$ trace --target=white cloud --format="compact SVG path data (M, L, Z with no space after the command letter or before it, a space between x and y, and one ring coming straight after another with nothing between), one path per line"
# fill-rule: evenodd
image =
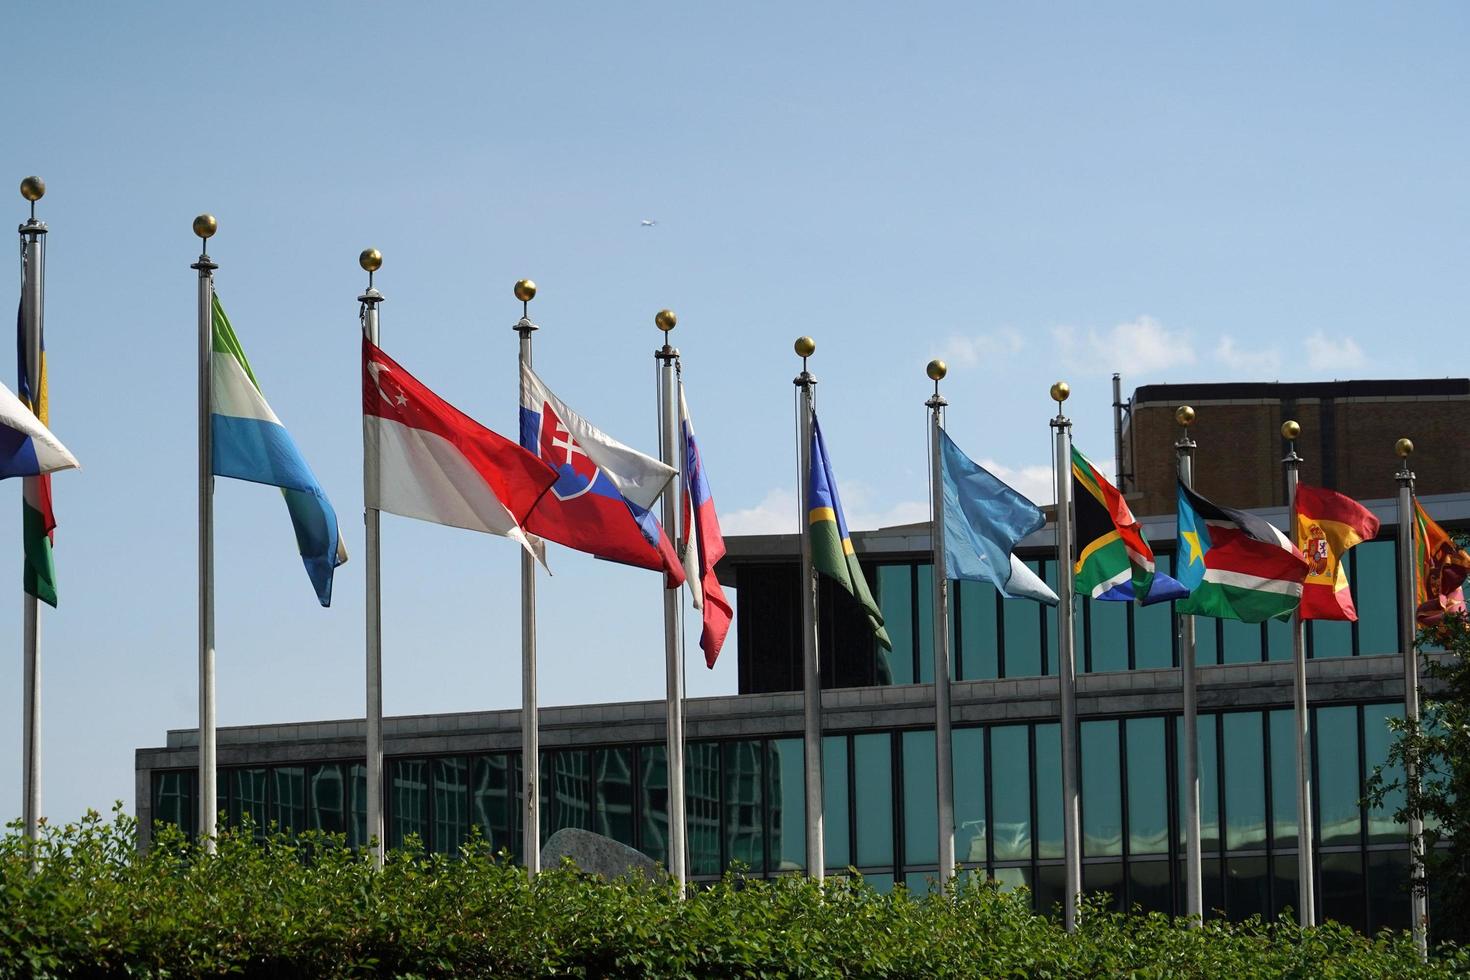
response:
M1343 372L1352 371L1362 367L1367 363L1367 357L1356 341L1352 337L1329 338L1319 329L1306 339L1307 363L1311 370L1323 372Z
M755 506L720 514L720 521L723 532L728 535L796 533L798 526L798 502L794 490L783 488L771 489ZM874 499L874 493L862 483L852 483L838 489L843 495L844 511L850 530L866 530L925 521L929 520L929 504L923 501L908 500L886 505Z
M991 332L969 336L953 335L945 342L943 358L954 365L970 367L1019 353L1025 346L1024 336L1013 328L1005 327Z
M1265 347L1253 350L1245 350L1238 347L1233 337L1224 334L1215 348L1214 358L1233 373L1241 373L1254 376L1252 380L1273 380L1278 377L1281 360L1280 352L1275 347Z
M1074 366L1095 368L1100 364L1106 364L1135 373L1157 371L1196 363L1196 355L1187 333L1167 328L1152 316L1142 315L1134 320L1116 324L1106 331L1088 330L1085 339L1075 327L1061 326L1054 328L1053 335L1062 357Z
M798 526L798 502L794 490L778 488L768 492L762 500L753 507L727 512L719 515L722 530L726 535L796 533Z

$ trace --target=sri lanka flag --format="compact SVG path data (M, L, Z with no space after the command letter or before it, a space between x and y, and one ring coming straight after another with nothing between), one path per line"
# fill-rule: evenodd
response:
M1300 603L1308 565L1283 533L1257 515L1213 504L1180 482L1178 486L1177 520L1178 534L1175 575L1191 593L1174 607L1178 613L1255 623L1288 618Z
M28 475L23 484L23 550L24 554L23 591L54 607L58 604L53 552L54 532L56 524L52 503L51 481L45 468L37 468L35 475L18 473L6 475ZM17 331L19 378L19 402L44 427L49 423L49 404L44 337L37 338L38 360L30 360L25 334L23 299L18 311ZM13 451L24 454L23 445L16 445Z
M558 478L527 517L526 530L544 538L602 558L666 573L667 588L677 588L686 580L680 559L651 508L677 472L672 468L607 436L561 402L528 365L521 365L520 444L556 470Z
M1413 534L1416 574L1416 622L1421 627L1434 627L1442 625L1446 613L1465 615L1466 605L1461 587L1470 571L1470 558L1439 525L1430 518L1416 497Z
M684 553L684 568L695 608L702 612L702 630L700 642L708 667L712 669L729 630L733 616L733 610L715 574L715 566L725 554L725 547L706 474L696 441L682 383L679 383L679 401L684 467L681 477L684 514L682 542Z
M1379 519L1355 500L1330 490L1299 484L1297 488L1295 514L1296 544L1308 563L1308 571L1304 584L1300 609L1301 618L1356 621L1357 616L1342 558L1348 549L1377 535L1380 524Z
M1154 553L1143 535L1141 527L1122 495L1074 445L1072 452L1072 464L1078 549L1074 567L1074 584L1077 591L1095 600L1132 601L1139 597L1144 605L1183 597L1189 591L1175 579L1156 571Z
M289 433L266 402L242 348L216 294L212 303L211 416L212 471L215 475L280 487L293 525L301 557L321 605L330 606L335 568L347 561L347 552L339 534L335 512Z

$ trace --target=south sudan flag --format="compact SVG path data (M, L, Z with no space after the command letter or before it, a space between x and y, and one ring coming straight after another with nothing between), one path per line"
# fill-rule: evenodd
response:
M1175 575L1192 592L1175 607L1178 613L1255 623L1274 618L1288 619L1300 603L1308 565L1282 532L1258 516L1215 505L1179 482L1178 488L1178 536Z

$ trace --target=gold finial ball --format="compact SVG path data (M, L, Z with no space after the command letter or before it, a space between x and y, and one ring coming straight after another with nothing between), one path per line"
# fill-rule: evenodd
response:
M362 269L371 273L378 271L381 268L383 260L382 253L377 248L369 248L363 250L360 254L359 259L359 263Z
M516 299L526 304L533 299L537 292L537 287L533 280L527 279L523 279L516 282L514 288L514 294Z
M666 333L672 331L677 324L677 317L673 311L668 309L662 309L655 314L654 321L658 329Z
M35 202L39 200L45 195L45 182L38 176L31 175L24 178L20 185L20 191L23 198L28 201Z
M202 239L209 239L216 233L218 226L217 219L212 215L206 213L196 216L192 223L192 229L195 234Z
M1294 441L1300 436L1301 429L1300 425L1294 420L1288 420L1282 424L1280 432L1283 438L1289 441Z
M1053 400L1059 403L1063 402L1070 396L1070 387L1068 383L1064 381L1057 381L1050 386L1050 395Z
M815 342L810 336L802 336L797 339L794 344L795 353L802 358L806 358L812 356L816 348Z
M1196 417L1196 412L1191 406L1185 405L1177 408L1175 414L1176 422L1183 427L1187 427L1193 424Z
M1395 450L1397 455L1405 459L1414 452L1414 444L1409 438L1399 438L1395 444Z

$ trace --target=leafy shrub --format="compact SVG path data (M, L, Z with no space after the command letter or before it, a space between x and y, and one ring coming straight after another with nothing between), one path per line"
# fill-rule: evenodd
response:
M411 849L393 853L378 872L339 838L313 833L256 840L250 828L224 832L211 856L170 828L161 832L147 854L136 850L136 824L118 806L110 822L92 811L80 823L48 828L35 846L13 828L0 842L0 976L71 977L347 977L373 975L428 977L1099 977L1440 977L1470 973L1470 954L1453 947L1440 948L1428 964L1420 964L1408 935L1385 933L1372 940L1338 924L1303 931L1288 921L1211 922L1192 930L1163 915L1123 915L1088 906L1077 934L1069 935L1052 919L1031 914L1027 896L1002 892L992 883L962 880L943 896L880 895L857 879L829 879L824 887L794 876L767 881L732 875L682 900L671 884L636 877L609 883L587 879L569 868L544 872L531 885L509 859L473 841L456 860Z

